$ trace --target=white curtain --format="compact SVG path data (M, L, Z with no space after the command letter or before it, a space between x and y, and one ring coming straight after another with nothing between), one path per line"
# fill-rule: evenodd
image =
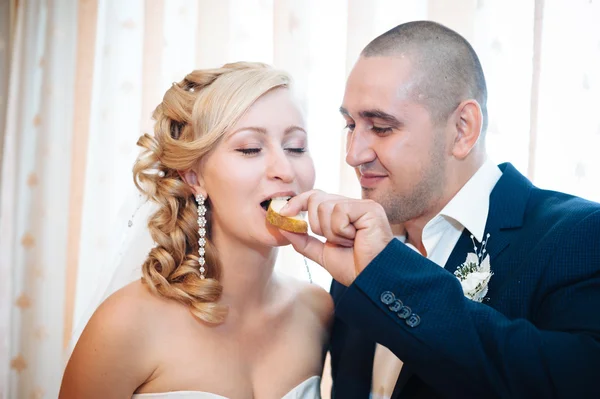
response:
M491 157L498 162L509 161L539 185L600 201L600 161L596 154L600 139L600 1L578 0L457 0L450 2L442 0L222 0L21 0L18 5L14 36L1 23L0 35L0 112L1 126L4 130L0 207L0 398L56 398L64 362L63 350L74 326L78 324L98 284L112 271L108 256L121 238L117 233L130 217L131 209L123 206L124 196L132 188L131 167L137 151L135 141L142 132L152 132L151 113L168 87L191 70L239 60L263 61L292 72L307 116L310 145L317 171L317 188L353 196L360 196L353 171L344 164L343 122L337 111L342 99L346 77L361 49L374 37L400 23L420 19L434 19L460 32L471 42L481 59L488 83L490 116L487 145ZM278 270L306 279L303 259L288 248L283 248L277 264ZM331 280L326 272L310 262L313 279L326 288ZM9 80L7 70L8 54L12 63ZM5 4L1 3L0 14L5 19Z
M1 172L3 140L5 129L6 119L6 109L8 88L9 68L10 62L9 58L10 52L11 24L11 12L12 8L10 3L8 1L0 2L0 172Z
M12 46L6 46L8 37L3 37L4 49L12 48L9 88L1 94L8 103L2 161L2 182L0 202L0 278L2 301L0 307L0 336L2 345L0 371L1 397L6 398L29 398L56 397L63 363L63 331L67 226L69 211L70 152L72 136L71 123L73 119L73 77L75 72L76 2L71 0L33 1L21 3L16 16L16 29Z

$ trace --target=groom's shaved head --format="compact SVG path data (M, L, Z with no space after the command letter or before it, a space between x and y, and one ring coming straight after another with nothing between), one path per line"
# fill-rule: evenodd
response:
M435 122L443 123L463 100L474 99L479 103L483 114L482 135L486 132L487 124L487 90L483 71L477 55L471 46L462 36L438 23L427 21L416 21L400 25L374 39L361 53L362 57L392 56L406 56L411 60L416 87L412 95L415 102L421 103L428 108Z

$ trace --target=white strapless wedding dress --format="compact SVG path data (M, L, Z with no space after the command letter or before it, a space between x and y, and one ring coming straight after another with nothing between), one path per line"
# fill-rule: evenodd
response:
M228 398L212 393L196 391L176 391L172 392L143 394L136 394L132 396L132 399L141 399L145 398L152 399L228 399ZM285 395L281 399L321 399L320 392L320 386L321 376L313 376L298 385Z

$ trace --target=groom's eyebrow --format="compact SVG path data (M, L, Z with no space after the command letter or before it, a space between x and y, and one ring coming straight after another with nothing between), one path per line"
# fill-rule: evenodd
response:
M395 116L378 109L369 110L361 111L357 114L362 118L367 119L378 119L384 122L386 122L393 126L397 127L402 126L402 122L398 120ZM346 116L351 117L348 111L344 107L340 107L339 111L342 115Z
M359 114L362 118L369 119L378 119L391 125L396 126L400 126L403 124L396 117L381 110L377 109L361 111L360 110Z

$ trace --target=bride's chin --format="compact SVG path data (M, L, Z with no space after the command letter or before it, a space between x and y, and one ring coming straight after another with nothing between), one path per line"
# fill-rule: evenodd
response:
M280 247L290 245L290 244L289 240L284 237L277 228L269 226L268 229L268 235L269 237L267 245L274 247Z

